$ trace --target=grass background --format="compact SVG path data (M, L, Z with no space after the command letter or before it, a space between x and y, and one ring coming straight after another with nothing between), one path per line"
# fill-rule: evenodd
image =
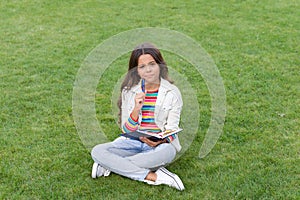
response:
M21 0L19 1L2 1L0 7L0 86L1 90L0 137L0 199L249 199L299 199L299 146L299 104L299 68L300 64L299 55L299 0L272 0L252 1L248 0L210 1L199 0L191 1L91 1L65 1ZM187 187L183 193L166 186L155 187L115 175L103 179L91 180L90 175L92 161L89 153L82 143L75 129L72 114L72 93L74 80L82 62L89 52L104 40L123 31L143 27L160 27L179 31L193 38L211 55L219 69L225 84L227 99L227 112L224 133L211 153L204 159L198 159L198 152L209 123L210 103L209 94L201 77L174 56L165 51L166 59L171 65L182 64L182 69L177 69L186 76L197 92L201 113L199 130L196 138L187 152L168 168L179 175ZM110 109L111 88L107 85L100 83L96 93L97 111L102 127L107 131L116 131L116 125ZM116 68L110 67L106 73L107 80L116 80L122 72L110 73ZM116 66L124 66L127 62L125 55L115 62ZM107 110L100 110L99 104L107 106Z

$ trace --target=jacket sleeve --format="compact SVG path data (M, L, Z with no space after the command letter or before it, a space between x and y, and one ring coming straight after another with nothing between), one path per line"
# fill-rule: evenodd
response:
M180 90L178 90L171 93L173 94L172 97L171 108L168 113L167 120L165 127L166 130L171 129L178 129L179 127L180 119L183 103L181 95L179 91ZM175 134L170 136L166 139L170 142L171 142L178 136Z
M122 100L121 111L121 123L120 125L122 129L124 125L127 120L128 120L129 116L128 109L129 111L128 106L128 92L127 90L123 90L121 96Z
M132 101L132 91L123 89L125 90L122 91L122 97L121 116L121 126L120 124L123 133L130 132L134 131L138 129L138 121L137 119L133 119L131 115L131 111L133 107L133 102L129 102Z
M165 126L165 129L178 129L179 127L180 118L182 107L182 102L181 97L178 97L174 96L172 102L171 107L168 113L167 120L167 122Z

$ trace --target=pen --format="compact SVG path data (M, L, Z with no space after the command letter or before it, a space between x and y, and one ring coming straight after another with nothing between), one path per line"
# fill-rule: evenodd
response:
M146 93L145 92L145 79L143 79L141 80L141 84L142 92Z

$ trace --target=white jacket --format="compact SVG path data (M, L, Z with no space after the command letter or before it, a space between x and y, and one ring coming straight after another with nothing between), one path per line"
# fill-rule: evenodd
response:
M156 125L163 131L167 129L179 129L180 116L183 104L181 94L178 88L174 85L170 83L166 80L161 78L161 80L155 107L155 111L154 116ZM122 92L122 108L121 106L122 111L121 126L122 127L129 117L134 108L135 104L135 98L136 94L142 92L140 85L136 85L129 90L124 89ZM178 136L172 142L172 144L176 149L178 153L181 149L181 147ZM142 117L140 112L139 123L141 122Z

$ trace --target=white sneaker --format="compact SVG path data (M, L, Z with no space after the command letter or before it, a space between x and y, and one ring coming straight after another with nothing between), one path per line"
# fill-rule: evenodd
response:
M183 184L181 180L176 174L172 173L165 168L164 167L160 167L155 173L157 174L157 180L152 184L157 185L164 184L182 191L183 190L185 189Z
M92 167L92 175L91 173L92 178L96 178L102 176L109 176L110 174L110 170L108 170L104 168L99 164L95 162L94 163Z

